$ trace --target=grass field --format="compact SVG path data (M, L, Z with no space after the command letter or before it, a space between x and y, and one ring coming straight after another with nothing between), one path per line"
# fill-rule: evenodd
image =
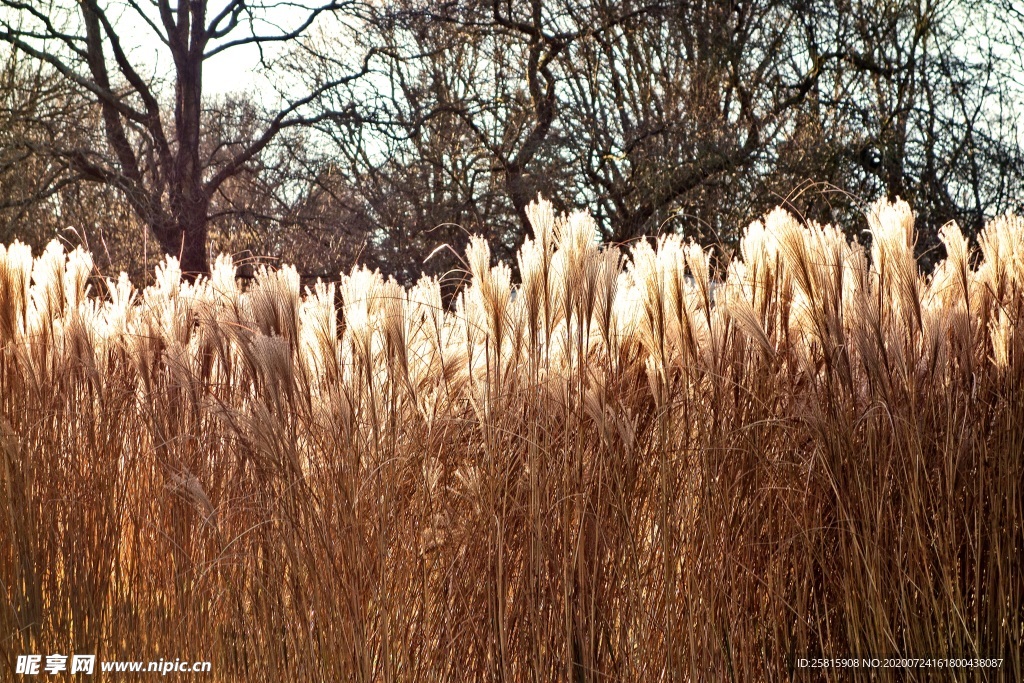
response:
M474 239L465 255L470 283L446 311L438 282L427 278L408 290L363 269L302 294L294 269L264 270L243 292L229 258L219 259L209 280L187 284L169 259L152 286L137 292L127 280L97 281L89 254L53 246L36 258L21 244L0 252L0 678L11 678L19 654L89 653L105 659L212 661L212 673L180 680L327 681L683 681L850 680L850 671L798 668L799 659L816 656L1002 658L997 669L876 669L874 680L1024 680L1024 499L1022 493L1024 434L1024 219L1009 217L989 222L974 251L954 225L941 232L947 256L930 275L920 274L913 257L913 216L905 203L873 205L870 249L848 241L837 228L803 224L779 209L748 229L735 259L727 263L674 236L626 249L598 248L588 216L559 217L542 201L530 207L535 236L521 248L516 286L508 263L491 267L488 244Z

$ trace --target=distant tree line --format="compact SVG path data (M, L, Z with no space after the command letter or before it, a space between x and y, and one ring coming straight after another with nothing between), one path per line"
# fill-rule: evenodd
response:
M989 216L1024 208L1024 62L1024 15L1012 0L751 0L743 2L666 2L654 0L426 0L305 2L282 20L270 1L0 0L0 40L7 48L0 89L0 238L44 242L56 235L88 243L104 266L139 273L163 253L177 254L190 274L207 272L210 252L227 251L295 262L305 276L330 278L362 261L410 283L423 271L453 271L468 234L486 233L498 258L509 258L528 232L525 206L540 192L563 210L589 208L605 241L623 242L665 231L680 231L729 250L743 225L780 203L808 219L852 225L864 202L882 196L906 198L919 214L922 260L935 259L938 227L954 219L972 236ZM257 45L278 94L211 98L203 93L204 67L216 54ZM170 73L158 73L130 45L149 40L167 55ZM146 35L124 33L127 15Z

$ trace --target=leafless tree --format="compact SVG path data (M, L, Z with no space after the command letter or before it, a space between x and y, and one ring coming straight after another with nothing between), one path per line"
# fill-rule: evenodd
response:
M624 242L664 230L682 230L702 240L732 246L743 225L780 202L810 219L854 225L865 201L883 195L911 200L921 220L920 253L929 258L939 226L954 219L971 234L991 215L1021 207L1024 179L1022 122L1024 25L1016 3L1005 0L738 0L728 2L644 0L506 0L291 2L169 4L171 0L53 0L48 4L0 0L0 35L22 62L17 88L7 95L0 149L0 182L5 182L9 231L36 227L50 234L94 207L120 224L143 223L163 251L181 255L186 271L204 272L207 245L219 250L266 255L296 262L309 277L333 277L359 260L410 283L424 270L458 271L461 246L469 232L487 234L496 258L509 259L528 230L525 206L541 192L563 209L587 208L595 215L602 239ZM218 54L247 46L279 50L263 61L282 98L276 109L244 96L212 99L202 93L203 63ZM165 81L130 47L139 37L117 32L129 16L144 27L173 68ZM132 220L119 219L112 191L133 211ZM109 251L125 254L138 244L127 238Z
M468 231L489 234L498 257L508 257L527 226L526 207L539 191L558 199L560 186L545 179L557 177L566 165L551 142L558 134L555 62L577 31L564 32L550 25L539 0L521 5L485 2L424 3L416 0L403 0L378 7L368 19L362 51L376 51L372 77L345 91L337 90L315 104L325 113L354 100L361 102L358 119L337 124L336 118L319 127L318 134L333 143L314 176L318 183L311 207L318 202L347 223L364 227L365 259L406 280L415 279L429 254L432 266L444 270L458 263L451 250L438 250L438 245L458 246ZM330 40L317 44L306 43L293 62L294 72L313 88L334 77L340 44Z
M604 34L587 34L572 46L561 69L565 83L563 123L572 142L570 154L578 171L578 194L590 199L606 238L623 242L656 231L675 212L700 219L697 225L715 233L715 223L723 221L722 193L737 191L735 178L758 173L770 159L772 147L800 111L827 65L839 57L834 50L810 54L799 29L802 7L776 0L753 0L749 2L688 2L673 4L642 14ZM565 5L575 25L585 26L600 22L610 10L604 2Z
M193 275L208 272L207 239L212 199L227 181L248 169L282 131L318 120L306 112L307 105L328 90L359 78L365 69L337 75L311 92L285 97L279 107L265 113L244 139L224 141L204 150L203 68L207 61L219 54L251 45L263 51L305 35L322 19L344 13L355 14L356 3L350 0L311 3L250 0L229 0L220 4L202 0L46 1L0 0L0 40L49 67L99 107L103 133L69 146L50 141L46 152L65 166L71 179L94 181L116 187L165 252L180 256L183 271ZM122 32L129 21L146 29L145 40L170 59L172 94L165 96L163 79L132 53L132 41ZM344 109L330 112L334 118L345 116Z
M361 41L380 50L372 78L339 102L322 98L316 105L326 112L356 98L361 104L359 119L323 125L318 133L334 142L323 163L339 171L319 176L335 182L319 196L345 193L349 215L360 215L369 248L393 272L415 269L443 243L457 244L461 230L488 233L506 257L526 231L523 209L539 190L568 208L590 208L605 240L625 241L667 229L683 229L706 241L732 242L743 225L779 202L812 218L849 224L864 202L882 194L912 200L928 233L954 218L972 231L984 217L1010 208L1024 181L1013 63L991 47L991 26L999 18L995 1L757 0L714 2L504 0L463 0L445 3L405 0L376 10ZM308 45L294 66L315 85L335 73L333 49Z
M1014 81L1015 67L1009 51L997 49L1005 19L996 3L931 0L927 2L880 3L875 1L822 3L814 17L818 27L827 27L827 36L844 57L823 75L811 105L802 112L802 142L792 139L789 150L780 150L779 166L792 181L801 166L857 197L899 196L912 202L922 226L919 251L929 259L939 226L956 219L968 234L975 234L987 218L1014 208L1024 194L1024 154L1021 145L1022 91Z

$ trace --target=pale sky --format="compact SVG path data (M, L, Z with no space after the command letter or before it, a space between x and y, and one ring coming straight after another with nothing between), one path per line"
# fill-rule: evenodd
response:
M259 53L253 46L241 46L215 56L204 64L204 91L209 97L240 92L260 91L265 85L265 79L256 72L259 62Z
M166 77L170 75L171 66L169 52L147 20L123 0L111 0L101 3L118 32L121 41L133 64L144 78L151 76ZM204 63L204 94L212 97L243 91L257 99L276 96L266 77L258 73L260 51L254 44L231 48L214 56ZM277 34L297 28L307 17L309 8L321 4L323 0L260 0L249 3L255 16L252 25L246 20L220 42L236 40L250 34L255 29L260 35ZM47 3L47 17L58 27L77 34L82 34L77 0L55 0ZM7 8L0 17L27 30L44 31L40 23L28 14ZM150 2L134 3L147 13L149 21L163 29L156 9ZM283 43L264 44L264 55L269 60L288 47ZM206 14L210 18L214 17L227 5L227 0L211 0ZM108 44L105 55L112 75L117 72ZM60 47L55 41L47 44L34 40L38 46L60 52ZM316 30L326 17L326 13L306 33Z
M259 100L260 93L265 92L268 97L273 97L274 93L266 78L258 73L260 51L255 45L245 45L231 48L213 57L204 63L203 94L213 97L233 93L244 92ZM156 39L152 28L131 9L125 8L119 16L112 16L126 44L131 46L135 62L149 65L150 71L168 75L171 67L168 49ZM301 22L306 16L304 8L317 4L314 0L292 0L274 9L259 12L259 19L270 18L277 24L287 30ZM264 56L269 59L280 53L284 46L280 44L268 44L264 46ZM241 25L225 40L238 39L246 35L249 26ZM226 2L210 2L208 17L216 16ZM264 25L264 31L278 33L278 29ZM111 14L117 14L116 10L111 10ZM111 8L118 3L110 3Z

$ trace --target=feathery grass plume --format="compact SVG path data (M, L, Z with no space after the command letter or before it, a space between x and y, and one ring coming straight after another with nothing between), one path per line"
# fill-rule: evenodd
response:
M532 249L527 250L524 243L521 262L527 265L527 271L521 270L523 274L523 287L535 288L537 300L540 305L538 320L543 335L546 357L557 315L556 298L553 293L556 288L557 275L552 267L555 249L555 227L556 219L553 206L550 202L539 197L526 208L527 216L534 233L534 239L531 243ZM527 316L533 326L533 313Z
M43 253L33 261L28 310L25 327L26 336L28 341L23 352L28 360L23 368L39 382L64 364L63 341L60 332L64 324L66 304L64 270L66 254L62 245L54 239L47 246Z
M92 255L78 247L68 255L63 274L66 303L66 310L75 311L84 300L86 293L87 281L93 268Z
M30 286L33 263L30 247L15 240L8 248L0 244L0 344L5 346L23 332L30 303Z
M409 295L413 310L414 320L421 320L415 337L421 350L416 356L423 367L423 382L434 381L436 390L448 392L457 364L450 356L456 346L451 342L455 327L450 315L446 314L441 293L441 284L437 278L423 276Z
M757 221L748 228L741 243L740 254L746 270L746 279L753 294L752 303L766 333L777 345L788 347L790 323L794 298L792 269L785 267L785 259L781 249L780 238L789 228L793 217L781 208L775 208L761 221Z
M193 329L192 308L194 288L187 282L183 282L179 262L175 257L167 256L163 264L157 265L155 272L155 284L142 291L145 302L143 312L148 334L155 337L154 341L164 344L176 343L183 345L188 343Z
M1021 218L1014 216L1001 216L989 222L978 236L978 244L984 260L978 266L976 280L978 292L978 315L983 319L992 319L1002 310L1007 308L1017 316L1020 312L1018 299L1024 280L1024 249L1021 245L1024 223Z
M298 341L298 312L300 300L300 279L295 267L285 266L280 269L272 269L264 265L257 269L253 283L247 292L249 311L253 322L262 334L279 336L294 346Z
M210 291L214 298L226 302L236 300L238 293L238 289L236 281L236 269L232 255L228 254L221 254L216 257L209 281Z
M928 279L922 295L922 307L926 345L931 351L933 371L944 366L946 353L954 354L954 362L961 359L966 363L965 368L968 374L973 373L972 362L974 353L963 353L973 346L976 333L972 319L972 304L973 274L969 268L970 248L968 242L955 222L950 222L939 229L939 238L946 251L946 257L937 265Z
M416 406L424 420L430 424L442 408L443 401L450 396L451 382L456 365L447 357L451 327L446 318L440 284L437 278L424 276L409 290L406 316L410 378L416 399Z
M1021 236L1024 232L1024 220L1017 216L1008 215L998 217L987 224L978 237L978 242L983 258L977 270L977 280L995 301L1004 306L1013 304L1024 283L1024 248L1021 244Z
M961 302L969 315L971 310L971 276L969 260L970 252L968 241L956 223L951 221L940 228L938 236L946 251L946 257L937 267L932 280L934 289L938 289L944 305L950 306Z
M838 376L848 387L852 387L851 364L846 334L849 317L846 312L846 301L857 287L857 277L850 269L857 264L854 252L841 231L833 226L822 226L812 222L802 226L791 216L777 218L776 226L780 249L786 269L796 287L791 310L793 328L801 334L799 346L811 355L806 358L809 374L816 374L819 363L828 366L829 372L836 363Z
M459 362L460 370L464 370L468 382L476 391L478 382L482 382L486 385L488 368L485 347L487 343L488 321L483 301L478 290L470 286L461 291L456 299L455 310L455 323L458 339L457 344L465 358L465 364Z
M540 245L532 239L526 238L517 255L517 260L521 279L521 283L517 290L517 299L524 310L524 323L526 327L526 336L532 358L536 356L541 346L541 330L545 329L545 320L542 306L547 288L547 267L544 262L545 256Z
M614 368L620 363L619 352L618 323L615 305L619 289L622 254L617 247L612 246L601 250L596 260L594 314L601 344L609 356Z
M471 286L466 290L466 306L473 318L472 324L480 325L480 318L484 320L482 328L474 331L474 337L483 339L488 382L494 381L496 391L501 392L502 362L509 347L506 342L511 340L509 326L509 315L511 300L511 271L506 263L490 267L490 250L486 240L474 236L467 247L466 258L472 278Z
M637 285L631 266L631 256L627 256L621 261L625 266L624 270L617 276L616 296L612 305L612 318L615 323L614 334L617 344L613 351L616 358L625 355L630 355L637 346L642 346L641 335L641 323L644 313L645 292Z
M350 275L342 277L339 289L342 297L344 318L344 338L350 345L359 362L369 369L373 359L375 327L379 313L379 300L383 283L379 272L361 268L354 268Z
M872 263L874 272L878 280L878 295L885 308L893 310L895 314L892 320L901 324L903 333L909 340L920 330L921 320L919 282L916 262L913 255L913 215L908 203L898 199L892 203L880 198L867 212L867 216L872 235Z
M707 368L711 369L712 376L717 381L724 381L723 365L727 352L728 319L726 307L715 306L715 288L717 284L712 282L710 253L692 240L683 246L682 251L687 270L694 284L689 289L689 296L694 299L690 309L699 315L691 315L694 344L702 353Z
M590 328L593 318L596 294L596 279L598 272L596 239L597 225L587 213L575 212L555 222L556 241L562 265L560 281L562 290L559 296L567 322L567 334L577 333L576 353L580 353L580 348L588 345Z
M668 346L666 359L686 365L696 362L696 344L693 333L692 309L686 273L682 242L680 236L663 236L657 243L655 267L659 273L659 288L663 288L662 293L655 295L663 308L665 342Z
M627 267L631 282L630 289L635 293L634 297L641 305L636 317L638 338L651 360L647 363L646 370L649 378L659 377L665 382L669 363L668 324L665 308L668 301L666 266L673 271L678 271L680 258L675 257L679 250L678 237L668 236L659 239L659 252L655 251L646 240L638 242L631 248Z
M993 361L997 368L1004 369L1008 368L1011 364L1013 345L1012 337L1013 331L1008 315L1003 310L999 310L994 319L989 322L989 330L991 341Z
M337 314L335 306L336 294L336 287L334 283L324 283L318 279L313 288L307 288L305 297L300 305L298 319L300 342L299 357L304 364L305 372L314 380L309 384L318 393L323 390L323 385L337 381L340 376L340 362Z
M756 343L760 352L769 357L775 356L775 351L771 341L768 337L749 297L754 293L744 262L734 261L729 267L721 298L719 300L730 318L735 322L739 330L749 339Z
M105 326L106 336L113 337L124 332L124 327L131 316L137 299L138 293L133 284L130 280L128 274L122 271L119 275L117 280L106 279L106 283L108 299L104 303L102 310Z
M45 321L62 318L68 301L65 289L67 282L65 275L65 267L67 256L63 246L59 241L53 240L47 246L43 254L36 258L33 265L32 274L33 285L32 290L32 298L38 317Z
M262 387L262 395L272 399L280 406L282 398L292 403L291 395L295 389L295 380L292 347L284 336L257 334L251 337L251 354L255 362L257 387Z
M755 312L767 323L769 313L768 308L775 297L779 266L779 248L777 223L786 221L788 215L783 209L775 209L766 220L772 229L767 228L765 222L756 221L747 227L740 241L740 258L744 266L745 281L743 286L748 289Z
M79 247L67 255L63 273L65 300L65 318L63 334L63 344L71 370L82 370L95 376L95 365L96 329L92 323L97 307L94 302L87 302L85 298L87 294L87 282L92 269L92 256Z

